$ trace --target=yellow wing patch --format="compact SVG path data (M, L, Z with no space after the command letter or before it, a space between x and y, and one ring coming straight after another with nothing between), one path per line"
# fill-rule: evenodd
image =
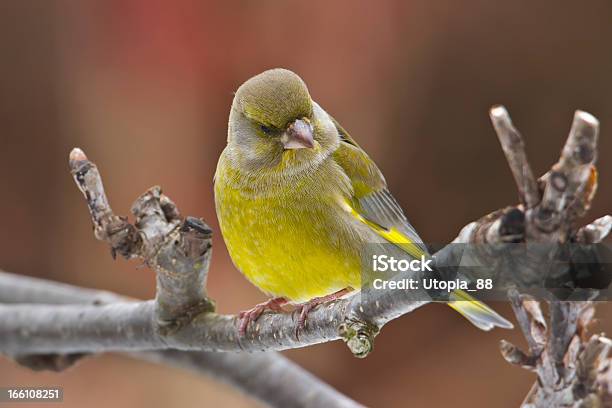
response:
M351 205L347 203L350 209L351 215L361 222L368 226L380 236L395 245L399 247L415 258L419 258L423 255L426 255L424 251L410 239L393 227L389 229L387 229L367 219L357 212Z

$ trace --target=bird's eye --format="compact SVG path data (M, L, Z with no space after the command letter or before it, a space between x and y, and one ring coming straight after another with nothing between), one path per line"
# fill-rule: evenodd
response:
M260 127L261 131L268 135L272 133L272 129L269 127L264 125L260 125Z

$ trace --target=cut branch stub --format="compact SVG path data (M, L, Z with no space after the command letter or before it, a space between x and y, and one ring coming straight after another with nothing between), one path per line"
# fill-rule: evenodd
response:
M536 360L535 356L529 355L524 352L519 348L511 343L505 340L500 340L500 350L505 360L511 364L518 365L524 368L529 370L533 370L535 366Z
M347 318L344 323L339 326L339 334L353 355L359 358L365 358L373 349L374 343L374 339L379 332L379 328L375 325L366 322L356 318Z
M609 235L612 229L612 216L607 215L596 220L590 224L583 227L579 229L576 235L576 241L580 243L586 244L590 244L599 243Z

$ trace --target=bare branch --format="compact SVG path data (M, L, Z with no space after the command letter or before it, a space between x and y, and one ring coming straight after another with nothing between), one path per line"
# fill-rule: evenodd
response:
M586 333L594 315L593 305L590 301L574 302L563 301L551 296L549 300L550 322L546 323L538 301L529 296L520 294L512 289L509 294L515 314L529 346L529 354L524 353L515 346L505 341L500 344L501 353L507 361L537 373L538 379L523 403L523 407L560 407L607 406L612 397L610 377L604 379L596 374L608 370L610 360L608 355L610 340L598 335L592 336L587 342ZM572 227L575 220L586 213L594 196L597 186L597 173L595 167L596 151L599 122L590 114L580 111L576 112L571 130L559 160L541 180L542 196L534 189L530 169L524 154L521 137L511 124L506 110L498 106L492 110L491 115L502 144L520 191L523 184L530 192L524 219L524 235L520 242L555 243L562 244L572 239L582 243L595 243L600 241L609 233L612 226L612 217L606 216L574 233ZM542 261L553 255L545 254L539 259L526 259L521 262L521 273L534 277L541 276ZM490 221L487 229L479 234L490 242L499 242L504 240L496 237L503 228Z
M186 352L174 350L130 352L129 355L134 358L164 364L196 372L230 384L248 395L274 407L333 407L344 408L361 406L335 390L281 355L273 352L252 354L246 353ZM0 271L0 303L78 304L89 305L100 305L106 303L129 302L131 299L108 292L82 288L60 283L6 273ZM83 354L49 354L45 355L31 354L15 357L18 363L34 369L50 369L60 371L75 363Z
M554 265L555 254L553 250L568 242L591 244L601 242L612 230L612 216L605 216L577 231L573 229L576 220L587 212L597 189L597 172L595 166L599 122L591 114L577 110L569 135L558 162L536 183L533 178L524 150L524 144L519 133L513 126L504 107L493 107L491 117L526 207L520 205L495 212L463 229L456 242L488 243L489 252L478 256L493 258L488 264L499 270L506 269L514 272L513 282L522 283L521 287L530 287L530 283L542 281L546 275L545 265ZM528 354L505 340L499 346L506 361L537 373L538 379L524 401L523 407L549 407L608 406L612 397L612 377L593 374L609 371L608 348L594 345L608 344L609 340L599 335L587 339L586 330L593 320L594 307L589 301L573 302L563 301L549 294L550 320L545 321L538 300L510 289L509 295L516 317L529 347ZM504 265L502 256L494 257L495 244L518 243L536 244L545 249L550 244L551 252L523 252L529 256L511 258L509 265Z
M527 159L523 140L520 134L514 126L506 109L503 106L499 105L490 109L490 117L499 139L500 143L505 154L514 177L522 201L527 208L531 208L538 204L540 200L539 190L532 171Z
M289 360L275 353L263 353L247 354L204 352L182 352L174 350L169 350L158 352L141 352L136 354L137 358L157 363L161 363L209 375L232 385L249 395L274 407L301 407L316 408L320 407L341 408L355 408L363 406L348 398Z
M586 334L587 328L591 323L594 313L593 305L589 302L552 302L550 330L544 332L544 346L535 353L525 354L506 341L501 341L500 348L507 361L519 365L528 370L537 372L538 380L521 406L526 407L598 407L609 406L612 396L610 386L612 382L608 376L601 374L609 372L611 360L609 354L612 341L601 335L594 335L587 339ZM542 327L540 304L522 296L515 308L517 315L527 316L529 326ZM525 335L529 343L529 334Z
M358 296L322 305L310 314L307 326L300 333L299 340L295 335L295 322L293 314L265 313L241 340L237 335L237 316L203 313L197 316L186 326L170 333L160 333L155 322L155 301L116 303L98 306L80 306L64 305L51 308L40 305L0 305L0 349L6 354L40 353L60 352L58 353L125 351L148 349L168 349L211 351L257 351L290 349L340 339L339 329L345 322L353 328L345 333L356 337L350 338L357 354L363 355L364 347L369 351L372 346L372 339L377 331L363 323L367 317L381 325L426 303L401 296L399 290L383 295L381 291L362 303Z

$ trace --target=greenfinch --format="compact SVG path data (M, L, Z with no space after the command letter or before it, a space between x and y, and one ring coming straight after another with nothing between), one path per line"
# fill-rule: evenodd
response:
M362 253L370 242L385 242L402 249L415 258L427 254L427 249L389 191L382 173L366 153L334 118L313 101L303 80L293 72L283 69L272 69L253 77L240 86L234 97L229 118L227 145L220 157L214 179L215 204L222 234L234 264L255 286L274 298L241 314L240 333L244 333L248 324L259 317L265 309L280 310L283 304L290 302L301 307L299 326L303 325L309 310L322 302L342 296L361 287ZM450 305L483 331L498 327L511 328L511 324L487 306L461 291L456 291Z

